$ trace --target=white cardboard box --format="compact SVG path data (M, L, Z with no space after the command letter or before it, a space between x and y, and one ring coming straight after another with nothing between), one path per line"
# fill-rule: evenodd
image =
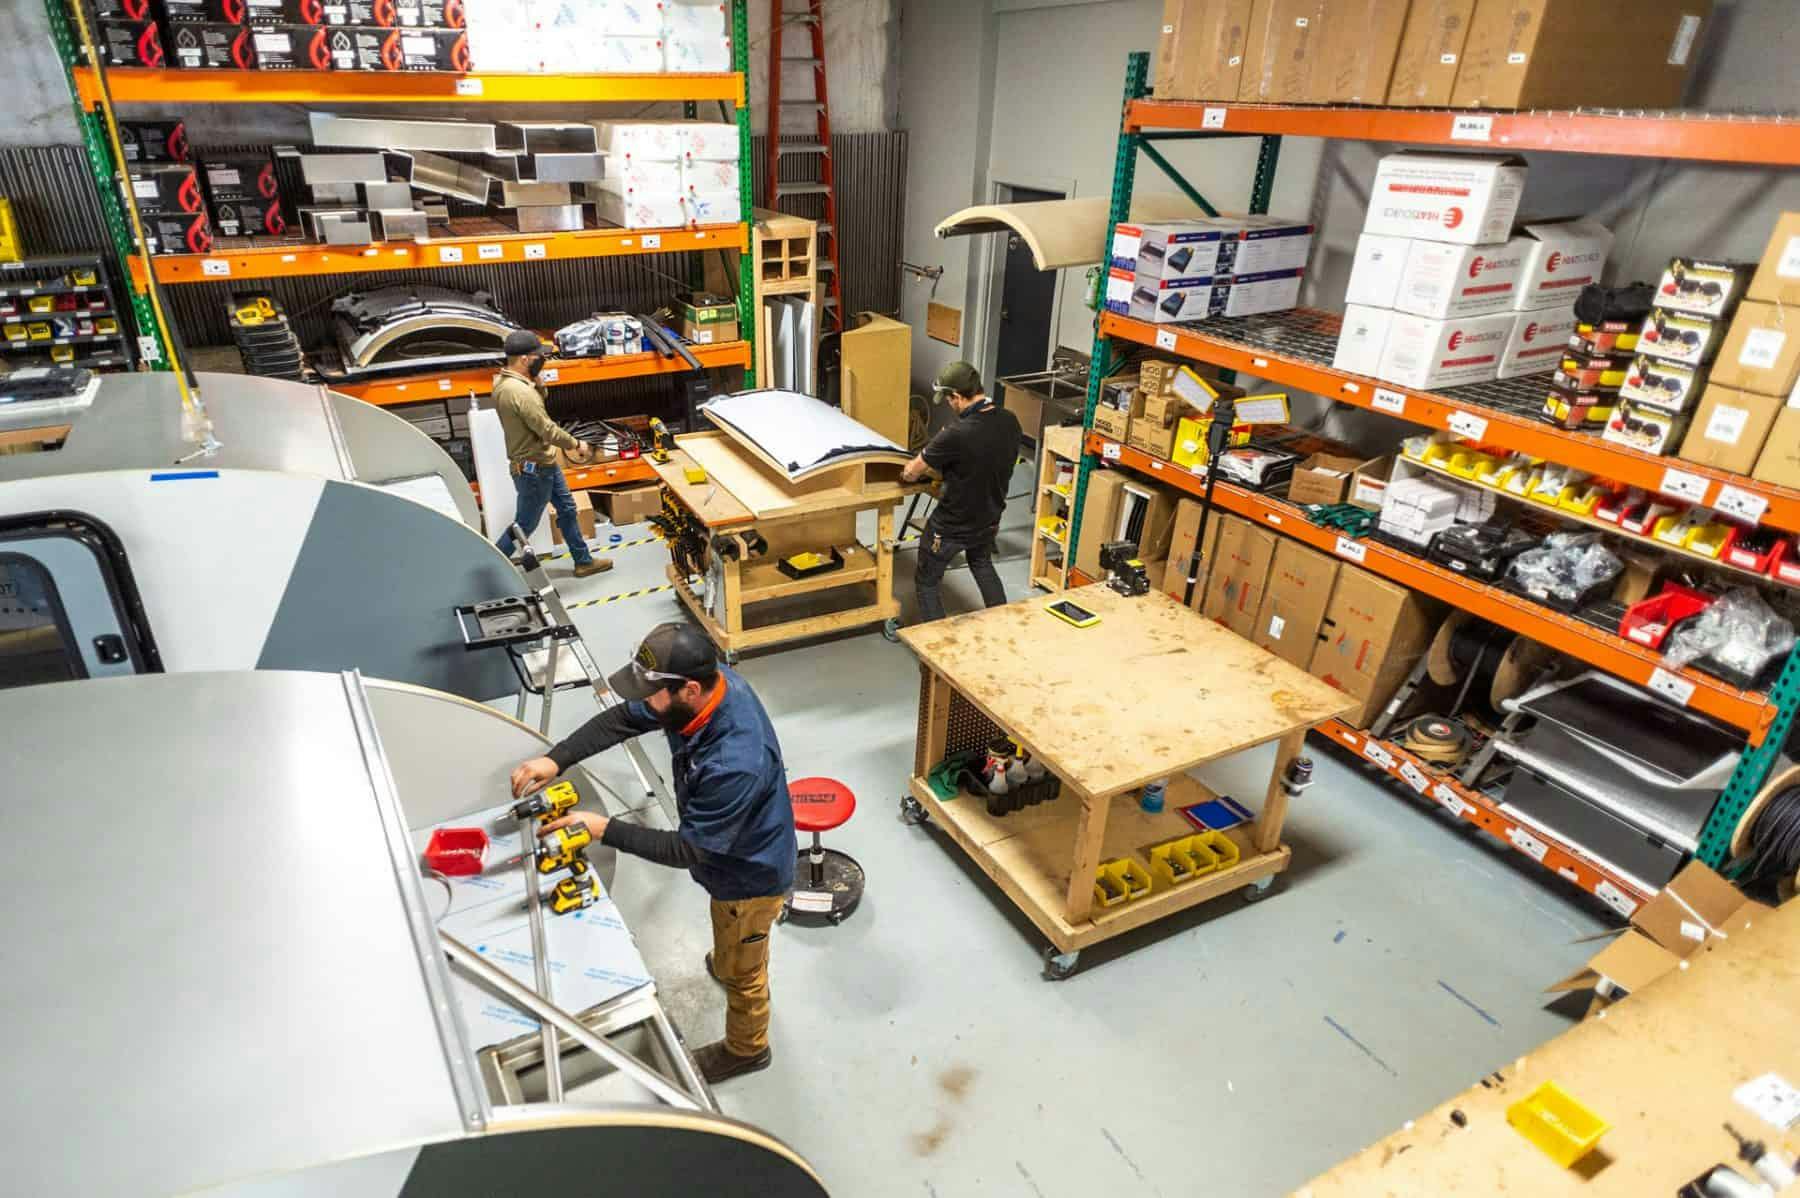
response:
M1476 383L1496 378L1502 354L1513 331L1516 317L1509 313L1437 321L1398 312L1390 327L1377 377L1408 387L1423 389Z
M1556 369L1578 322L1571 307L1567 309L1547 309L1518 313L1514 318L1514 328L1502 356L1497 378L1508 379Z
M604 176L600 180L587 182L587 191L607 191L628 194L640 193L677 194L685 190L683 164L672 161L656 161L632 157L608 155L605 159Z
M1121 223L1115 226L1110 255L1109 268L1135 272L1137 260L1143 239L1144 227L1137 224Z
M1132 297L1135 286L1135 273L1130 269L1115 266L1109 269L1106 282L1105 305L1106 310L1121 315L1130 315Z
M549 41L546 35L539 35L544 46L560 46L561 50L547 50L545 56L546 64L561 73L589 72L651 74L665 72L663 39L655 36L607 36L594 38L584 43L575 41Z
M1401 312L1438 319L1513 311L1517 287L1533 244L1525 238L1516 238L1498 246L1470 246L1422 240L1411 241L1394 305Z
M662 39L663 69L671 73L728 72L732 63L730 40L722 34L698 35L670 32Z
M623 228L679 228L687 222L682 193L665 194L638 192L629 196L616 192L595 190L588 193L600 220Z
M1139 281L1156 281L1164 278L1209 277L1216 274L1222 242L1235 233L1210 220L1198 219L1148 224L1138 227L1136 256L1132 267ZM1126 226L1120 225L1115 235L1115 260L1129 241L1122 245L1118 239L1126 236Z
M614 36L657 37L663 32L665 20L661 5L654 0L587 0L581 3L567 2L550 5L535 2L532 6L545 36L561 36L603 31ZM491 0L469 7L486 7Z
M685 3L676 1L653 5L660 10L664 32L692 36L726 36L728 29L728 18L725 5L713 0L709 3ZM637 0L618 0L627 3Z
M1523 192L1527 168L1521 158L1439 153L1401 152L1382 158L1373 184L1364 232L1473 245L1496 244L1507 241Z
M1351 275L1346 294L1346 304L1390 309L1394 307L1412 241L1404 237L1364 234L1359 237L1354 257Z
M1237 234L1235 244L1229 241L1220 248L1220 272L1240 276L1290 270L1303 270L1309 262L1315 228L1310 224L1275 216L1249 215L1250 216L1213 218L1213 222Z
M1596 221L1584 219L1559 223L1526 225L1524 231L1529 245L1524 269L1515 292L1513 307L1518 310L1571 307L1583 287L1599 281L1614 239L1614 233Z
M1379 372L1390 326L1397 314L1389 308L1352 303L1345 311L1341 333L1333 363L1334 368L1374 378Z
M685 157L698 160L737 162L739 157L739 133L737 125L717 122L677 121L680 146Z
M681 164L681 180L683 189L696 192L735 192L739 190L741 178L738 164L733 161L721 161L690 159Z
M1182 315L1168 319L1190 320L1203 319L1209 316L1245 316L1290 309L1298 303L1303 274L1300 270L1279 271L1214 277L1210 297L1204 310L1197 310L1191 303Z
M1181 276L1158 279L1137 277L1134 273L1129 296L1128 315L1135 319L1156 323L1203 319L1209 314L1215 280L1210 276Z
M608 167L617 159L679 163L683 156L683 146L678 128L683 122L664 120L617 121L592 121L597 133L600 152L609 156Z
M739 192L734 191L691 191L684 194L683 203L685 214L684 223L703 224L717 224L734 222L741 218L742 202Z

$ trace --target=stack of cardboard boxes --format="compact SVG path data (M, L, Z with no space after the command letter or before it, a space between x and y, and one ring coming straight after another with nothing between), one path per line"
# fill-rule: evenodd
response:
M281 236L288 226L275 163L269 153L211 156L203 163L193 161L182 120L120 123L119 130L129 176L149 253L206 253L211 247L214 233L224 236Z
M1225 216L1148 224L1121 223L1116 227L1110 253L1106 297L1107 311L1154 323L1203 320L1215 316L1244 316L1288 309L1296 305L1314 234L1313 225L1273 216Z
M1103 384L1093 423L1094 431L1190 471L1201 471L1208 462L1207 438L1212 422L1209 414L1213 401L1222 396L1243 397L1243 390L1217 380L1214 366L1177 365L1166 361L1146 361L1134 373L1110 378ZM1234 426L1229 443L1235 446L1248 443L1250 426Z
M1515 234L1512 226L1524 189L1526 167L1514 158L1438 153L1400 153L1385 157L1379 165L1346 296L1347 308L1334 362L1336 368L1414 388L1441 388L1555 370L1575 327L1574 302L1583 287L1598 280L1613 239L1609 229L1587 220L1527 225Z
M1712 0L1334 0L1165 0L1154 89L1158 99L1493 108L1674 107L1681 102L1697 44L1712 13Z
M94 0L100 47L109 65L250 70L468 71L471 67L467 37L463 29L466 0L181 0Z

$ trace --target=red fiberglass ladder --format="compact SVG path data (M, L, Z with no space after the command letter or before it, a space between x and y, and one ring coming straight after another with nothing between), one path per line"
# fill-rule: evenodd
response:
M824 0L806 0L806 11L784 9L784 0L771 0L768 139L765 207L813 220L809 214L782 208L780 201L789 197L823 196L823 214L818 223L817 269L821 276L822 309L818 326L821 334L842 329L842 307L838 244L838 219L831 142L822 8ZM810 65L814 94L804 98L784 98L782 91L783 63ZM810 55L783 57L783 31L789 24L810 26ZM813 133L787 133L783 112L811 110L815 118ZM812 177L791 180L782 178L783 157L792 155L817 164L816 172L799 171Z

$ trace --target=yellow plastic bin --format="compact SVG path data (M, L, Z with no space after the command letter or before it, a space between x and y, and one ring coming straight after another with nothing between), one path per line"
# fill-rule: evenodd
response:
M1100 863L1093 892L1094 902L1100 907L1114 907L1149 894L1153 887L1153 877L1147 869L1130 858L1120 858Z
M1200 840L1217 859L1216 869L1223 870L1231 868L1239 863L1241 854L1238 844L1223 831L1208 831L1199 834L1196 839Z
M1517 1132L1563 1168L1569 1168L1589 1153L1611 1126L1552 1081L1546 1081L1529 1095L1507 1108L1507 1121Z
M1219 868L1219 856L1206 842L1203 834L1196 834L1159 844L1148 849L1150 872L1156 881L1158 889L1167 889L1197 879ZM1171 864L1172 856L1181 868L1178 872Z

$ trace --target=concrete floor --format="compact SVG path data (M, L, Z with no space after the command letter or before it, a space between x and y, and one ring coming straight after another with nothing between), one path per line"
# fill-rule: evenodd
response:
M857 856L871 879L864 903L842 927L778 927L772 961L774 1066L719 1087L723 1110L780 1136L809 1159L835 1195L1083 1197L1099 1193L1279 1195L1565 1028L1542 988L1583 962L1593 947L1572 942L1606 925L1574 891L1434 809L1398 795L1313 741L1319 781L1288 813L1294 866L1267 901L1251 907L1233 895L1085 952L1077 975L1056 984L1040 979L1041 936L940 832L901 824L896 807L912 762L918 672L906 649L871 631L748 655L738 668L760 694L780 735L791 776L832 775L855 790L861 809L829 842ZM684 875L623 857L614 888L672 1015L694 1047L722 1034L723 996L703 971L710 937L705 894ZM642 631L682 612L666 592L578 610L578 622L603 667L623 662ZM647 544L619 552L613 572L576 582L562 560L551 569L572 601L662 584L665 551ZM1266 781L1272 746L1196 771L1214 789L1256 802ZM1024 595L1031 499L1011 502L998 553L1010 596ZM623 796L638 793L622 753L588 763ZM946 580L952 612L977 605L972 579L959 567ZM572 691L555 708L557 736L593 713ZM903 553L897 580L910 618L912 554ZM1020 467L1013 493L1029 489L1030 470ZM651 757L665 768L668 756L658 736Z

